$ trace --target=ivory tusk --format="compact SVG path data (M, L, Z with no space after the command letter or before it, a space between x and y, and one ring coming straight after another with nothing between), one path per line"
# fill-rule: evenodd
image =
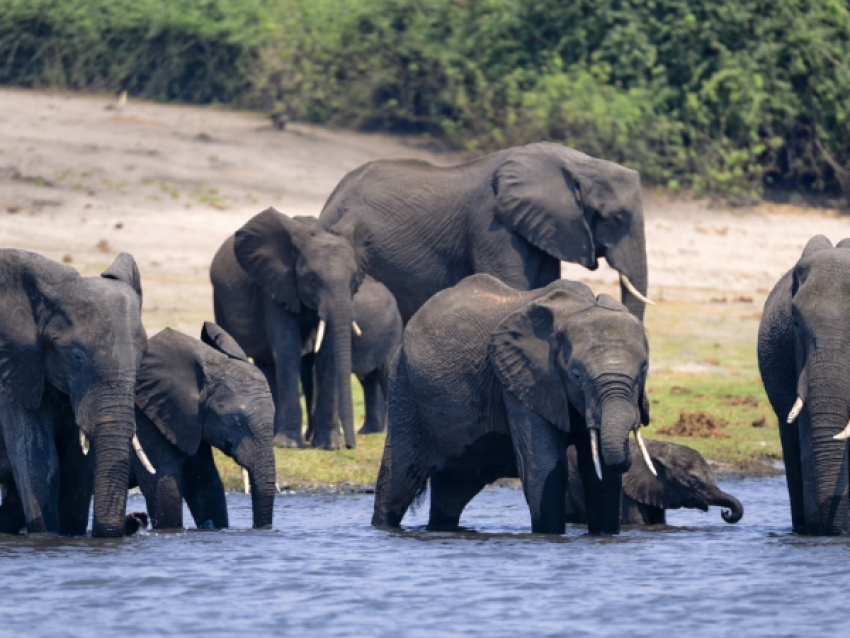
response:
M132 444L135 451L140 461L148 472L151 474L156 474L156 470L152 465L145 453L142 447L136 434L135 433L132 439Z
M84 455L87 455L90 449L89 442L84 432L80 429L79 439L80 445L82 449Z
M352 327L353 331L357 337L362 337L362 332L359 326L356 322L357 321L352 321Z
M838 440L845 440L850 439L850 421L842 432L837 435L832 438Z
M645 461L652 474L657 477L657 472L646 448L645 443L639 429L634 430L634 435L642 454Z
M314 354L319 352L321 347L325 331L326 324L324 320L319 320L314 348Z
M639 300L646 304L652 305L656 305L655 303L640 293L630 281L626 275L621 273L619 274L621 282L629 292Z
M598 448L598 432L595 428L591 428L590 433L591 451L595 469L598 478L602 482L602 474Z
M804 404L802 398L798 397L795 402L787 418L787 423L790 424L794 422L798 416L802 409Z
M245 495L246 494L250 494L250 480L248 471L244 467L241 469Z
M279 482L277 481L276 480L275 485L276 489L278 493L282 493L283 490L282 489Z

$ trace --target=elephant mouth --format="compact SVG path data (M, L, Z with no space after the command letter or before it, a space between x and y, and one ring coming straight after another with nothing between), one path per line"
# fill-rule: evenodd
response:
M599 432L598 428L590 428L590 439L591 453L597 478L602 481L602 471L599 448ZM635 439L642 454L643 460L652 474L657 477L657 472L646 447L645 442L640 432L640 425L632 429ZM605 464L611 469L616 472L621 473L627 472L631 464L628 453L622 462L615 465Z

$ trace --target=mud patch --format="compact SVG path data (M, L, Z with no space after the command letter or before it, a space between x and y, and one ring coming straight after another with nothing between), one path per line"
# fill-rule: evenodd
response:
M744 396L731 396L726 403L726 405L733 406L742 406L756 408L759 406L758 401L755 396L748 395Z
M715 417L704 411L697 412L682 412L677 423L672 426L664 428L660 428L657 432L670 436L690 437L699 438L731 438L729 434L724 432L720 429L729 425L727 421L721 418Z

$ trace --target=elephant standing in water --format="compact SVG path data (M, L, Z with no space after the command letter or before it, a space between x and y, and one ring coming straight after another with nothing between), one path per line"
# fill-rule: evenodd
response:
M835 247L821 234L809 240L797 264L782 277L768 296L759 329L758 354L759 367L766 392L779 421L793 529L798 532L814 535L831 535L848 531L848 484L849 480L847 441L850 436L850 369L850 322L850 240L844 239Z
M408 325L391 370L388 435L377 483L372 525L396 527L431 478L430 529L456 528L463 508L487 484L501 477L520 477L531 514L533 532L563 534L566 520L567 445L576 445L578 468L584 487L590 533L616 533L620 531L622 475L631 465L628 435L649 422L649 406L644 392L648 349L642 323L613 298L604 294L596 298L585 284L559 280L542 289L520 292L487 275L475 275L440 293L425 304Z
M721 517L728 523L736 523L743 517L743 507L737 499L719 488L714 474L707 462L698 452L685 446L646 439L645 444L656 473L651 472L645 463L633 463L631 467L623 476L623 489L621 517L622 524L639 525L666 524L666 510L684 508L707 510L709 506L727 507L729 511L721 511ZM583 483L577 465L577 451L572 445L568 448L569 488L567 495L567 522L582 524L587 522ZM639 454L639 447L635 441L631 441L631 454Z
M183 498L187 503L198 527L226 528L229 523L224 489L213 458L213 446L234 459L242 468L251 489L254 528L272 525L275 490L275 462L272 443L274 406L265 377L247 358L230 336L214 324L206 322L199 340L167 328L150 339L147 351L139 369L136 395L138 436L157 474L148 474L137 454L132 457L134 477L145 497L153 528L179 528L183 526Z
M289 218L270 207L250 220L221 246L213 260L210 274L213 287L216 323L229 333L266 375L276 406L274 444L280 447L300 447L302 443L302 417L298 387L302 353L312 334L317 330L316 387L313 445L329 449L339 448L338 420L342 421L346 447L356 446L351 398L351 333L357 327L353 324L352 299L363 280L369 252L369 230L364 223L349 218L327 227L314 218ZM323 339L326 325L330 337Z
M560 260L577 263L594 270L601 256L621 274L621 298L630 311L642 319L647 288L647 271L642 198L638 173L612 162L600 160L557 144L536 143L491 154L464 164L445 168L414 160L386 160L371 162L347 174L330 196L319 218L329 225L350 219L366 221L374 234L374 244L367 273L386 285L396 298L405 324L431 296L473 274L487 272L518 290L538 289L560 278Z
M134 401L137 370L148 341L141 320L142 296L139 273L132 256L122 253L100 277L81 277L75 270L29 252L0 249L0 422L16 497L21 503L28 532L51 532L77 535L86 533L90 500L94 497L92 533L96 536L122 536L130 465L130 445L135 436Z

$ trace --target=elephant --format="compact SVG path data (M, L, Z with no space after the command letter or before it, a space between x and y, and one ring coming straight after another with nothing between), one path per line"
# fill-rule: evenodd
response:
M229 523L224 488L213 458L212 448L217 448L237 462L250 482L253 512L253 527L271 527L275 491L275 460L273 450L274 405L266 379L260 370L250 362L235 341L216 324L205 322L199 340L168 328L150 338L147 351L139 369L136 396L137 434L157 474L147 473L139 456L133 451L131 468L145 498L153 529L181 528L184 497L198 527L227 528Z
M620 273L622 302L642 320L648 287L643 206L638 172L553 143L537 143L503 150L457 166L439 167L420 160L381 160L368 163L347 174L331 194L319 217L329 225L346 219L365 220L373 232L373 247L367 273L386 285L397 300L405 325L429 297L475 273L489 273L518 290L539 289L560 278L560 261L578 263L594 271L601 256Z
M743 517L743 507L737 499L719 488L714 474L707 462L697 451L682 445L646 439L645 444L657 476L653 474L645 463L635 463L623 476L621 523L627 525L666 525L666 510L683 508L682 507L707 511L709 506L727 507L729 511L721 510L721 517L728 523L736 523ZM568 523L583 524L587 522L582 479L577 467L577 453L574 446L570 446L567 451L568 465L568 486L566 507ZM636 441L630 441L632 455L641 454Z
M130 462L129 448L135 432L134 401L137 369L148 341L141 319L142 293L139 272L131 255L122 252L100 277L82 277L74 269L27 251L0 249L0 430L8 451L10 469L29 533L86 534L90 500L94 497L92 535L99 537L123 536Z
M833 535L848 531L848 483L850 477L846 439L850 438L850 377L846 363L850 357L850 328L846 320L850 308L850 239L844 239L834 247L826 237L819 235L809 240L796 264L777 283L766 300L758 334L758 363L766 393L779 422L793 531L810 535Z
M428 300L407 326L390 370L388 435L377 481L372 525L398 528L408 507L422 494L430 477L431 497L429 529L456 529L463 507L487 484L501 477L520 477L535 533L562 534L566 529L567 445L577 445L578 468L584 487L590 533L616 534L620 529L622 475L631 465L628 435L649 422L649 406L644 390L649 350L641 321L610 295L597 296L583 283L560 280L534 291L518 291L489 275L474 275Z
M342 421L346 447L356 446L351 399L351 335L353 328L352 297L362 283L369 255L370 231L364 223L347 219L328 227L314 218L288 217L270 207L258 214L224 242L213 259L210 274L213 288L215 320L259 366L268 380L276 406L274 444L279 447L302 447L302 417L298 387L302 353L312 333L318 330L316 362L317 392L313 417L315 422L313 445L327 449L339 449L338 421ZM331 338L323 340L326 325Z
M358 434L380 433L385 431L387 414L387 389L389 365L396 350L401 342L403 325L395 298L384 285L367 275L353 299L353 317L358 330L352 337L352 370L362 385L365 405L365 421ZM305 396L312 397L312 383L305 384ZM307 355L303 360L308 367L312 365L312 355ZM302 373L302 378L312 379L312 373L308 370Z

